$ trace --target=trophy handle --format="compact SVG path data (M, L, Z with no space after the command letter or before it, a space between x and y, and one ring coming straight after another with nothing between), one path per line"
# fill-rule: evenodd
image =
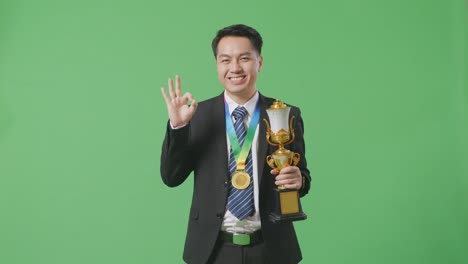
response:
M291 139L287 142L283 144L286 145L287 145L292 143L295 139L295 135L293 125L293 121L295 118L295 116L292 116L290 120L290 131Z
M264 117L263 121L265 122L267 129L266 135L266 139L268 143L269 144L274 146L278 146L280 144L276 144L272 142L271 142L270 138L271 130L270 126L267 120Z
M273 155L268 155L266 158L266 162L270 167L274 169L277 168L275 160L272 156Z
M292 159L292 163L295 167L299 162L300 158L300 154L298 153L294 153Z

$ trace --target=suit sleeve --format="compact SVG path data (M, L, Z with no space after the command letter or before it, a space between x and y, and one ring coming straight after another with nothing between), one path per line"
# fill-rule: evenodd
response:
M180 129L172 129L169 122L167 123L166 133L162 148L160 167L161 176L163 181L167 186L172 187L178 186L185 181L188 176L194 169L193 158L190 146L190 124Z
M300 154L300 160L297 166L298 166L304 179L302 188L299 191L300 198L304 196L309 192L311 183L311 178L310 173L307 167L306 154L304 136L304 125L303 120L301 116L301 112L299 108L296 108L294 127L295 139L292 145L293 151Z

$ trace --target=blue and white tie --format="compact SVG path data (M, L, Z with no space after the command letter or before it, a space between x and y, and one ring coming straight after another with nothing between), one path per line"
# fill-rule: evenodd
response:
M253 192L253 177L252 156L252 150L250 149L246 162L245 170L249 174L251 178L250 185L246 189L240 190L237 189L230 184L228 192L228 210L235 216L240 220L242 220L251 215L255 212ZM234 126L240 147L242 148L247 132L244 123L244 119L248 112L244 107L240 106L233 111L232 115L235 119ZM237 165L231 148L230 152L229 169L231 176L235 173Z

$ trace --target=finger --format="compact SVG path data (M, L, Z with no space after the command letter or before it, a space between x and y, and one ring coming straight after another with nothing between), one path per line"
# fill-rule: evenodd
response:
M166 103L167 104L170 102L170 98L168 96L164 87L161 87L161 91L163 96Z
M283 167L285 168L281 169L280 173L283 174L291 173L295 173L299 171L299 168L295 166L286 166L288 167Z
M276 181L274 182L277 182L281 184L296 184L300 182L300 179L294 178L288 178L284 179L275 179Z
M171 78L170 79L169 77L168 82L169 91L171 99L174 99L176 97L173 86L173 82Z
M189 108L191 114L193 115L197 109L198 105L196 101L197 100L193 100L192 99L191 104Z
M287 179L285 180L281 180L275 181L275 184L278 185L291 186L295 186L297 187L299 183L295 180L291 179Z
M176 97L178 98L180 103L184 105L185 105L189 102L188 98L184 95L185 96Z
M190 92L186 92L183 97L186 97L189 101L193 101L194 99L191 93Z
M279 174L279 170L276 168L274 170L273 168L270 172L271 174L275 175Z
M301 178L300 175L296 174L290 174L292 173L285 174L281 173L274 178L277 180L294 179L299 179Z
M299 190L301 186L297 184L286 184L283 186L287 189L292 189Z
M180 78L177 74L176 77L176 87L175 92L177 97L180 97L181 95L181 85Z

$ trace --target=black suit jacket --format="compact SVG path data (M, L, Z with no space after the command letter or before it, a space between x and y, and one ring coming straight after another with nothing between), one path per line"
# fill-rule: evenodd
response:
M166 134L162 148L161 163L161 176L165 184L171 187L177 186L184 182L191 172L194 171L194 189L183 258L187 263L201 264L206 262L212 252L220 230L226 209L229 182L227 141L226 136L224 105L224 94L199 103L198 109L187 127L175 130L168 124ZM266 126L262 119L269 119L266 110L275 100L259 95L261 113L259 126L258 149L259 206L263 236L268 256L272 256L268 263L298 263L302 258L295 231L292 223L274 224L268 220L268 214L274 209L274 176L270 174L270 169L265 161L266 156L277 150L266 142ZM291 107L290 116L294 115L295 142L285 147L300 154L301 158L298 166L305 178L304 187L298 192L302 198L309 190L311 180L305 157L305 146L303 136L303 123L299 108Z

